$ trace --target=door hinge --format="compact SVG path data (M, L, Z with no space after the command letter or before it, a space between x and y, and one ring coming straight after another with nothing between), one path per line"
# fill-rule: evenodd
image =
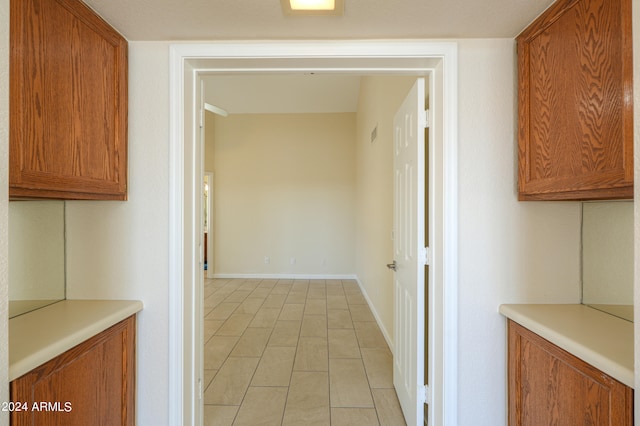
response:
M200 108L200 114L199 121L200 119L199 127L202 128L204 127L204 108Z
M425 247L421 249L419 254L420 256L420 262L424 264L425 265L430 265L431 263L431 251L429 247Z
M431 402L429 387L428 385L421 385L423 386L419 386L418 392L419 402L423 403L424 404L430 404Z
M429 111L428 109L421 112L421 118L422 124L424 128L429 128L430 126Z
M203 396L202 385L202 380L200 377L198 380L198 394L199 400L202 400Z

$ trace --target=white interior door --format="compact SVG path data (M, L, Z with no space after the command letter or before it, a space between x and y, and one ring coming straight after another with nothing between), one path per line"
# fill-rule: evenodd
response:
M424 316L425 312L424 281L426 257L425 240L425 133L426 122L425 101L425 79L419 77L394 117L394 265L395 308L394 313L394 384L406 421L408 425L419 425L423 423L424 410L423 406L425 393L424 380Z

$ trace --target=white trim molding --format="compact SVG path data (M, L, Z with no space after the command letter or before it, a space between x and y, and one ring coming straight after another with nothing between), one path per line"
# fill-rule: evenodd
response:
M169 424L182 424L183 414L183 358L185 349L183 344L184 300L182 289L184 284L183 273L183 235L184 223L183 214L184 198L183 193L184 183L184 151L183 147L184 131L184 89L181 85L184 80L184 60L179 51L170 49L170 121L169 172L169 266L169 363Z
M433 137L438 158L430 173L435 192L430 200L434 209L430 222L435 228L430 246L433 251L433 264L430 268L429 287L429 389L430 393L429 418L431 425L456 425L457 421L458 247L457 131L458 97L457 43L448 41L406 40L327 41L230 41L176 44L170 45L170 213L169 306L170 371L169 408L170 424L197 424L201 418L197 401L193 401L199 375L197 357L201 350L194 336L195 321L201 309L193 296L198 294L198 261L190 258L196 250L191 244L195 234L194 195L200 182L190 170L199 141L192 126L197 75L215 73L326 72L372 74L376 73L393 74L430 75L433 120L435 124Z
M377 310L375 306L372 302L364 286L359 278L355 278L363 295L374 317L379 328L380 329L391 352L393 355L395 352L395 348L394 343L386 328L383 323Z

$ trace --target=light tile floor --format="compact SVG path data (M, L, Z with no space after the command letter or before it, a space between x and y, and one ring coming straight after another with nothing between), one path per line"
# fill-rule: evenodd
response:
M392 381L392 355L356 282L352 280L302 280L206 279L205 283L204 358L205 372L204 425L286 425L302 426L313 425L394 425L405 425Z

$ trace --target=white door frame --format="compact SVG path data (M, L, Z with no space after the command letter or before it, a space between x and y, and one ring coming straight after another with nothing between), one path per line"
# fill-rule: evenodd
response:
M214 176L213 172L207 172L205 167L204 175L208 177L209 186L208 203L207 207L209 214L209 227L207 247L208 259L208 267L206 275L206 278L214 278L213 262L212 261L214 257L214 242L213 225L214 215L213 211L214 203L214 189L213 191Z
M169 424L195 424L201 417L201 402L197 399L202 361L201 345L196 324L200 309L201 274L197 274L199 259L197 251L200 228L200 214L195 197L200 195L202 177L196 175L199 147L196 103L199 77L202 73L289 72L320 71L341 73L430 74L430 107L434 125L430 133L430 139L434 145L429 171L430 205L434 206L429 231L434 241L429 292L429 391L429 425L457 425L457 204L457 43L410 40L389 41L312 41L228 42L193 44L174 44L170 46L170 161L169 300Z

